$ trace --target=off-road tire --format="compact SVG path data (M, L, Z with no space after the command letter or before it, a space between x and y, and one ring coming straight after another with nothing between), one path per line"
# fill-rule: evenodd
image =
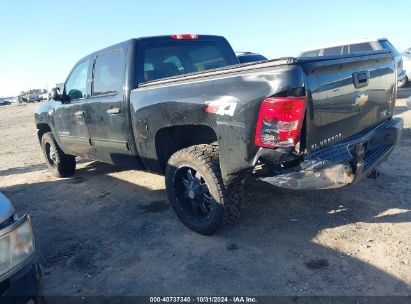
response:
M189 147L181 150L173 154L168 161L166 169L165 180L168 198L177 216L188 228L201 234L208 235L214 233L222 224L226 225L235 223L239 216L242 196L242 186L240 181L232 182L228 186L224 184L221 174L219 159L218 147L204 144ZM213 207L212 211L203 222L196 221L186 210L183 205L185 199L179 200L178 198L181 194L178 189L176 175L179 169L187 167L192 168L200 174L204 180L212 197Z
M50 172L55 176L60 178L69 176L74 174L76 166L75 156L71 155L65 154L58 145L52 133L51 132L47 132L42 135L41 140L41 145L44 156L48 167ZM53 158L51 158L50 153L50 149L54 150Z

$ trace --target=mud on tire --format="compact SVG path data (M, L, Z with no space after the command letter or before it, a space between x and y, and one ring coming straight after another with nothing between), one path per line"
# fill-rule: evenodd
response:
M240 182L233 182L228 186L224 185L219 164L219 160L218 147L210 145L196 145L181 150L172 155L168 161L165 176L167 194L173 208L180 220L189 228L197 232L205 235L214 233L222 224L233 224L239 216L242 193L242 186Z

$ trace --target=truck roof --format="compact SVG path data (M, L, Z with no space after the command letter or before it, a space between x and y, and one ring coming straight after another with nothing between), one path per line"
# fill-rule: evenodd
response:
M123 45L127 44L133 41L139 41L145 43L168 42L172 42L184 40L185 41L196 41L219 40L227 40L223 36L213 35L208 35L186 34L174 34L172 35L148 36L144 37L134 38L112 45L106 47L93 52L81 58L78 62L82 61L90 56L94 54L103 52L106 50L112 49L115 47L119 47Z
M188 34L175 34L171 35L150 36L135 38L134 38L130 40L151 41L155 42L156 40L161 41L167 41L186 40L211 40L209 39L216 40L220 40L220 39L224 40L226 39L222 36L214 35L208 35Z

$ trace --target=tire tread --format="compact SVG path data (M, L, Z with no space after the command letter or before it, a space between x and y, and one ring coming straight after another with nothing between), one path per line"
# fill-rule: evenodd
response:
M166 170L166 179L167 189L170 185L167 181L170 177L170 171L175 164L186 162L195 162L200 164L202 168L213 180L217 189L219 197L218 199L223 207L223 219L219 223L215 223L206 231L196 231L205 234L210 234L217 230L221 224L226 225L232 224L236 222L240 215L240 208L242 196L242 186L240 182L233 182L227 187L224 183L220 168L218 147L212 145L202 144L189 147L176 152L170 158Z
M54 136L51 132L47 132L42 135L41 140L41 145L45 159L46 159L46 163L51 173L57 177L62 178L67 177L74 174L76 166L75 156L66 154L63 152L57 143ZM57 165L52 166L48 161L45 149L45 144L48 143L53 145L57 153L58 160Z

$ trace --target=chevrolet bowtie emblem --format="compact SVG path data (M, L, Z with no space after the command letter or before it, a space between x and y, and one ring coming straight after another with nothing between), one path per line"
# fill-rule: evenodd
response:
M368 95L364 93L362 93L358 95L355 101L354 105L355 107L359 107L363 106L367 103L368 99Z

